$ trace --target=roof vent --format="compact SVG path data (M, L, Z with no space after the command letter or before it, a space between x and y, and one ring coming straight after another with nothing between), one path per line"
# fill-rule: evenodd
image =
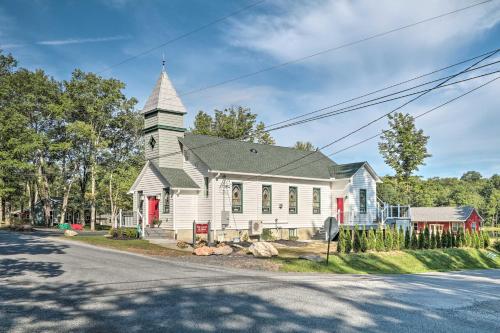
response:
M255 154L258 152L255 148L251 148L250 151L251 152Z

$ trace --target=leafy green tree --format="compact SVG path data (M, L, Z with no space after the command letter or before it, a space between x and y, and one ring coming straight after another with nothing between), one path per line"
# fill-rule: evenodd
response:
M312 143L307 141L297 141L294 146L293 148L300 150L307 151L312 151L316 150L316 149Z
M387 251L391 251L393 246L393 233L391 228L389 227L385 229L385 238L384 243L386 252Z
M368 249L368 240L366 234L366 230L365 226L363 226L363 230L361 232L360 244L360 248L361 252L366 252Z
M223 110L214 110L214 115L213 117L203 111L199 111L194 120L194 128L191 129L192 133L206 135L215 136L223 138L240 140L265 144L274 144L275 142L269 133L265 131L265 126L262 122L256 123L257 115L251 112L249 108L240 106L227 108Z
M337 252L340 253L345 253L345 249L346 245L345 242L345 238L344 229L342 225L341 225L339 229L338 239L337 246Z
M476 171L468 171L462 175L460 179L463 181L474 182L478 181L482 179L482 174Z

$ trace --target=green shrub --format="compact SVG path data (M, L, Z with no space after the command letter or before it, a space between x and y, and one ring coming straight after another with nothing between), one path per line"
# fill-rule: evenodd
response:
M448 230L444 230L446 231L443 231L442 236L442 248L448 248L449 246L449 237Z
M398 234L398 250L401 250L405 248L405 233L402 227L403 226L400 226Z
M385 249L384 243L383 230L381 226L380 225L376 233L376 237L375 250L378 251L384 251Z
M423 248L425 249L429 249L430 247L430 232L428 226L425 226L423 234L424 235L423 244Z
M360 248L361 252L366 252L368 249L368 240L366 234L366 230L365 226L363 226L363 230L361 231Z
M484 237L482 232L478 232L479 244L479 248L485 248Z
M451 232L450 233L451 240L450 243L451 244L450 247L456 247L456 238L455 233Z
M124 227L120 228L113 228L109 229L108 234L112 236L112 238L117 239L133 239L138 238L138 233L136 228L127 228Z
M340 226L338 235L337 248L337 252L340 253L345 253L345 246L344 231L343 226Z
M265 241L274 241L275 239L275 238L272 233L272 230L268 228L266 228L262 230L261 239Z
M493 248L497 251L500 252L500 240L496 240L493 244Z
M484 241L484 247L487 248L491 245L491 240L489 236L488 232L482 232Z
M414 250L418 249L418 242L416 230L411 233L411 237L410 248Z
M410 228L408 227L405 232L404 239L404 248L406 249L410 249L411 237Z
M349 254L352 250L352 238L351 231L346 229L345 232L344 239L345 237L345 253Z
M376 244L377 240L375 231L372 227L369 231L368 236L368 250L372 251L376 250Z
M359 231L358 225L355 225L354 229L352 233L353 241L353 251L356 252L360 252L361 248L361 243Z
M430 237L430 249L435 249L437 246L436 234L433 232Z
M436 248L442 248L442 239L441 234L438 230L436 233Z
M393 237L391 228L390 227L386 229L385 230L385 238L384 242L385 248L386 251L390 251L392 250L393 242Z
M425 240L424 232L422 231L421 231L418 236L418 249L422 249L424 248Z

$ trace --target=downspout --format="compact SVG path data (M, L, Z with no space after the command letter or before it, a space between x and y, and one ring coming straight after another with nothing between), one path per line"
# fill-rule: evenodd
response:
M173 194L173 201L172 218L173 226L175 237L176 240L177 238L176 219L176 213L175 215L176 209L176 198L179 194L180 192L179 188L178 190L177 188Z
M215 183L217 179L220 174L218 172L217 174L213 179L212 177L211 202L211 218L212 216L211 222L212 228L214 231L214 239L212 240L216 240L217 239L215 223Z

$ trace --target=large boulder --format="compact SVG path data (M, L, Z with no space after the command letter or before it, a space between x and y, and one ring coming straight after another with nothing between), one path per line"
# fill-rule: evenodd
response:
M214 253L214 249L207 246L202 246L194 249L193 254L194 254L198 256L208 256L213 254Z
M218 255L230 255L233 251L233 249L231 247L227 245L225 245L217 247L213 250L213 254Z
M68 237L72 237L78 235L78 233L72 230L65 230L64 235Z
M267 242L255 242L249 247L249 251L256 257L265 258L267 258L278 255L278 250L271 244Z
M33 226L30 224L23 224L22 226L22 230L25 231L31 231L33 230Z

